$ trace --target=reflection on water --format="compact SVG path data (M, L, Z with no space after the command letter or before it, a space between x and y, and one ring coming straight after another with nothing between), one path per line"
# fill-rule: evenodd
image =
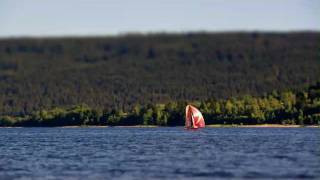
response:
M280 178L284 179L301 178L320 178L320 130L308 128L208 128L198 131L186 131L182 128L8 128L2 128L0 132L0 179L108 179L112 178L121 179L204 179L223 178L227 179L234 178L241 179L254 178Z

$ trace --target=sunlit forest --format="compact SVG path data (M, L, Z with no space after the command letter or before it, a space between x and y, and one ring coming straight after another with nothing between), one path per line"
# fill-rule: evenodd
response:
M233 124L241 125L264 124L269 124L312 125L316 124L320 125L320 82L315 85L310 87L304 91L295 92L287 91L280 93L275 91L260 97L244 96L240 98L230 98L222 100L212 99L200 102L192 102L192 104L198 107L203 114L207 124L224 124L228 125ZM68 126L107 125L111 126L120 125L126 126L139 125L178 126L184 125L185 106L189 103L185 101L173 102L165 104L150 104L143 106L136 104L129 112L122 109L102 110L94 109L84 104L71 107L66 109L60 108L56 108L48 110L41 110L33 112L29 115L19 116L2 116L0 119L0 126Z
M208 123L242 123L246 124L267 123L311 124L319 122L319 93L320 67L320 33L314 32L278 33L242 33L196 33L174 34L135 34L111 37L63 38L9 38L0 40L0 125L52 126L65 125L134 125L138 124L153 125L181 125L185 104L192 103L201 109Z

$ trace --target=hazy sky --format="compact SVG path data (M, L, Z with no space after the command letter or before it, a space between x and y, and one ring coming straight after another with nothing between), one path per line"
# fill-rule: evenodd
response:
M262 31L279 31L320 30L320 0L0 0L0 37L17 36L46 36L85 35L106 35L133 32L165 32L206 31L238 31L240 30L251 31L257 30Z

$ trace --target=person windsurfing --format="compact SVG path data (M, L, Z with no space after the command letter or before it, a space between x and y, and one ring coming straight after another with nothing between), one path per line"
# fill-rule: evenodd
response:
M193 129L204 128L205 126L205 122L203 117L201 113L198 109L191 105L187 105L186 108L185 126L186 129Z

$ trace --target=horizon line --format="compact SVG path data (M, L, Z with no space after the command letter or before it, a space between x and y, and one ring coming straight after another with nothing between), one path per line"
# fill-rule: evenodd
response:
M312 29L314 30L306 29L302 29L300 30L217 30L219 31L211 30L201 30L179 31L131 31L125 32L111 33L81 34L66 34L62 35L62 34L40 35L17 35L1 36L0 34L0 40L7 39L49 39L58 38L56 39L63 38L100 38L104 37L104 38L108 37L112 38L113 37L121 37L137 35L136 36L169 35L175 35L196 34L218 34L239 33L249 34L252 33L266 33L275 34L280 33L278 34L285 33L320 33L320 29Z

